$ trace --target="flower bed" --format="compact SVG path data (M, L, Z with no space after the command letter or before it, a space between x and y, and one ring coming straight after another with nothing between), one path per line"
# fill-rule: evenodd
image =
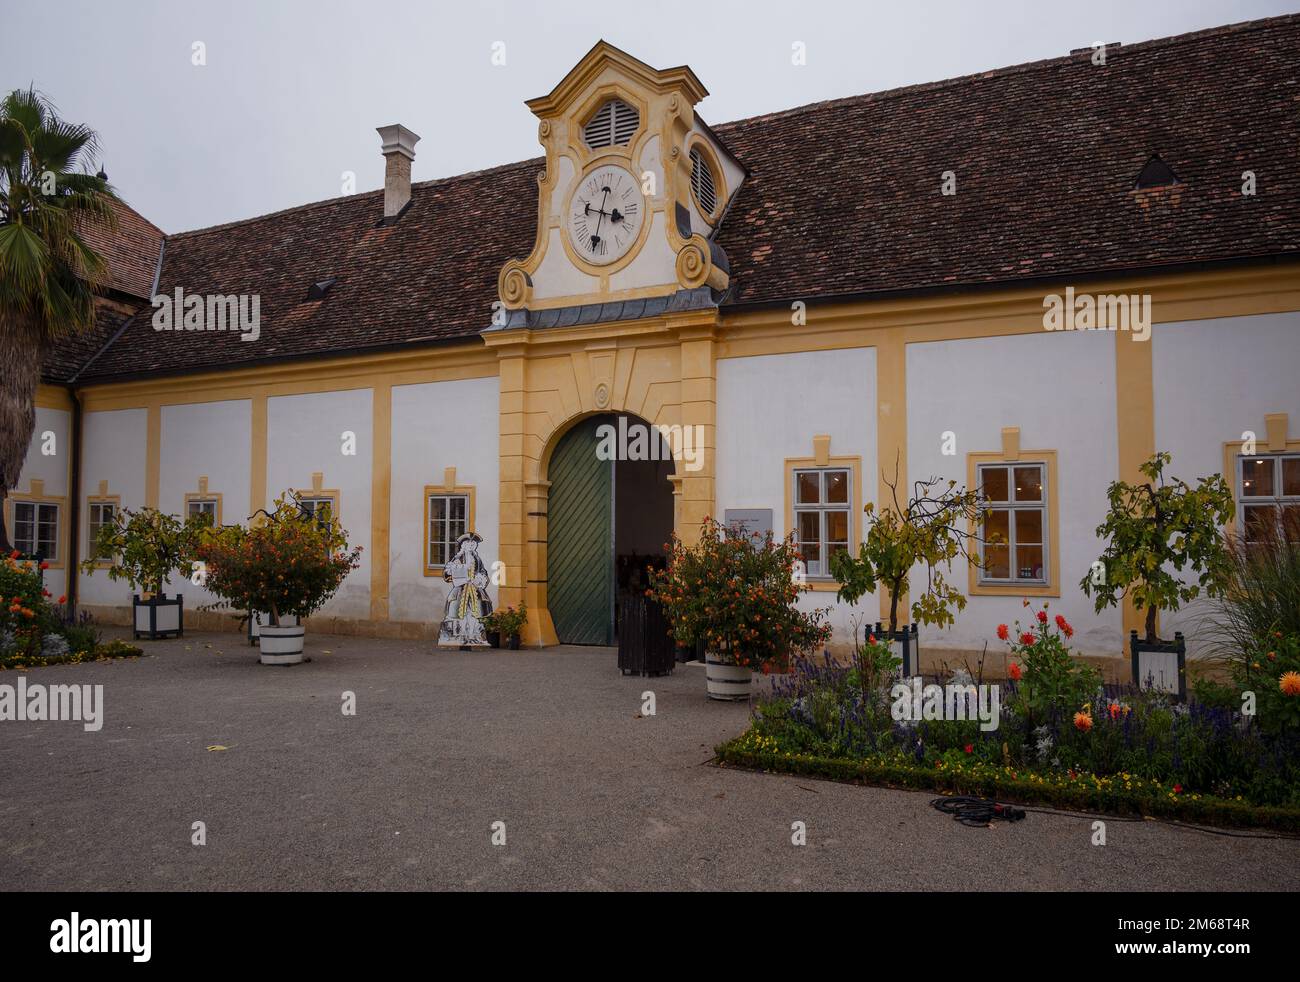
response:
M801 658L758 708L747 733L717 748L726 763L870 783L987 795L1064 807L1300 830L1300 728L1294 724L1300 689L1290 678L1300 647L1281 637L1255 666L1255 676L1224 692L1221 699L1178 703L1168 693L1134 688L1119 697L1104 695L1096 672L1073 661L1064 642L1073 630L1062 618L1051 619L1044 604L1029 630L999 624L998 633L1011 647L1010 681L999 687L997 728L986 728L977 717L907 718L905 691L892 689L886 648L869 639L850 664ZM949 682L974 687L982 681L959 669ZM1253 703L1254 715L1240 711Z
M99 633L87 615L75 620L64 615L65 596L53 601L43 582L43 572L47 567L47 563L23 559L16 551L0 560L0 655L0 669L34 667L54 664L82 662L104 657L121 657L113 646L100 644ZM127 653L140 654L139 649L132 649Z
M77 650L60 646L33 654L22 654L0 655L0 669L21 669L66 664L78 664L96 661L104 661L143 655L143 649L120 639L95 644L92 648L84 648Z
M1239 798L1229 799L1208 795L1177 793L1172 785L1141 781L1132 789L1123 786L1122 775L1104 777L1076 772L1074 776L998 768L978 762L970 766L941 767L918 764L902 752L856 759L779 751L779 743L752 730L715 748L718 760L725 765L885 787L978 795L1025 805L1043 805L1066 809L1153 817L1230 826L1259 827L1300 834L1300 807L1258 806Z

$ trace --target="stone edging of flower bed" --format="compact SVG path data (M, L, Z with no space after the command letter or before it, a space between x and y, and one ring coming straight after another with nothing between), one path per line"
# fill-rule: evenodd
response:
M799 775L873 786L977 795L1023 805L1041 805L1078 811L1142 816L1233 827L1256 828L1300 834L1300 809L1257 805L1211 797L1181 797L1171 801L1168 797L1078 786L1049 786L1003 775L975 775L926 767L909 767L879 762L739 750L734 746L741 737L715 747L718 763L749 769Z

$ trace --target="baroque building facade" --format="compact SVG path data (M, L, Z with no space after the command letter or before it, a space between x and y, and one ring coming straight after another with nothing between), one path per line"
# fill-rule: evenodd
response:
M928 654L975 652L1031 598L1046 598L1076 626L1082 652L1116 657L1139 615L1131 608L1096 613L1077 585L1103 547L1095 538L1111 480L1138 480L1138 466L1158 449L1173 453L1173 472L1188 479L1222 471L1237 495L1240 531L1300 503L1300 113L1300 17L1284 17L1112 49L1098 66L1090 51L945 82L828 102L711 128L698 112L707 90L689 67L658 70L602 41L530 108L537 117L542 158L449 179L412 183L418 136L404 126L381 126L385 188L210 229L164 236L129 210L108 252L118 271L95 331L53 353L40 391L36 435L5 516L20 548L48 557L50 586L105 620L126 620L130 595L101 572L73 573L101 521L123 506L210 513L218 523L242 521L286 491L331 508L365 558L314 622L319 630L435 639L448 587L440 574L458 534L479 532L497 606L527 602L526 644L612 642L619 593L639 587L672 531L690 540L708 515L799 535L812 588L801 603L830 609L837 645L887 613L886 597L838 604L828 557L861 542L866 504L890 502L930 476L986 489L994 528L1006 541L982 572L957 559L951 577L971 599L951 629L925 633ZM213 298L258 297L260 324L255 340L199 316L158 331L154 299L180 290L210 316ZM612 461L596 451L605 426L656 426L676 454ZM215 598L180 580L188 611ZM191 624L233 624L229 617L188 615Z

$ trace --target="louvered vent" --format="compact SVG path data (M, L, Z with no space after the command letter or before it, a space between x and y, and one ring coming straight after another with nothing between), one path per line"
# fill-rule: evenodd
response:
M635 108L618 99L612 99L604 103L584 128L584 140L590 149L598 149L615 145L628 145L639 126L639 113Z
M716 192L714 179L711 168L697 147L690 151L691 169L691 186L697 202L707 216L712 216L716 209Z

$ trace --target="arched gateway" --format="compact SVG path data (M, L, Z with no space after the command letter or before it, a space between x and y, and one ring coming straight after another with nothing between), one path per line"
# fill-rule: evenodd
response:
M549 609L559 642L574 644L612 644L617 636L617 601L626 593L645 590L650 568L661 568L665 559L665 545L673 530L674 510L670 477L673 471L672 447L653 426L630 414L603 414L581 418L562 435L552 451L547 470L550 487L547 514L547 588Z

